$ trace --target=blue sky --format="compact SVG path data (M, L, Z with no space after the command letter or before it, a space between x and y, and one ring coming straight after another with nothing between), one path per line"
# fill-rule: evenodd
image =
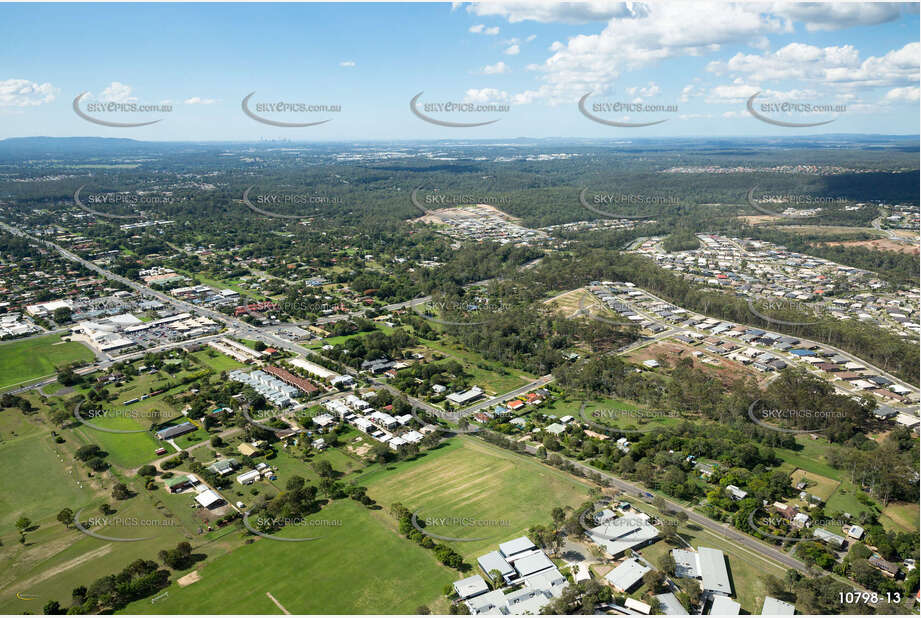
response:
M843 3L823 4L673 2L666 4L604 2L553 4L502 0L485 4L1 4L0 15L0 138L37 135L126 137L149 140L328 140L553 137L769 136L836 133L919 134L919 5ZM448 102L507 106L507 111L465 112L423 111L430 118L457 124L499 120L480 127L448 127L425 122L410 112L410 99L422 90L419 105ZM278 103L342 106L338 112L256 112L257 104ZM169 112L92 112L88 103L171 105ZM93 118L130 123L162 119L158 124L128 128L104 127L80 118L72 109L72 100L86 91L80 108ZM747 98L760 91L755 106L767 118L788 122L835 122L810 128L784 127L755 119L746 109ZM302 123L333 119L316 127L280 127L258 122L243 113L240 100L254 90L249 109L268 120ZM611 127L581 115L576 102L589 91L588 110L604 120L629 123L668 121L647 127ZM770 103L834 105L839 112L784 112L761 106ZM623 111L599 104L657 105L668 111Z

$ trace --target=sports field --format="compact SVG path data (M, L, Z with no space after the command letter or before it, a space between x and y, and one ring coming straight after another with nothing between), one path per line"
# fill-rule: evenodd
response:
M196 567L201 579L185 587L174 584L167 589L168 595L154 604L148 598L130 605L121 613L148 614L168 613L281 614L279 607L267 596L269 592L289 613L320 614L377 613L383 608L394 613L413 613L421 603L445 611L442 588L459 578L457 572L440 565L431 552L395 534L366 508L351 500L338 500L307 519L313 520L340 521L341 525L282 530L278 536L322 537L316 541L286 542L261 539Z
M391 469L379 469L358 478L357 482L368 487L368 494L386 508L394 502L400 502L412 511L418 511L420 518L449 519L453 521L426 526L426 531L442 536L482 540L448 543L470 563L481 554L496 548L497 544L525 534L528 528L536 524L549 524L551 510L556 506L577 508L587 499L589 486L564 473L541 464L534 459L508 452L473 438L461 437L415 461L399 464ZM461 522L452 518L477 520Z
M62 342L58 334L0 343L0 389L5 388L38 378L54 374L57 367L76 361L91 361L94 357L93 353L82 344L74 342Z

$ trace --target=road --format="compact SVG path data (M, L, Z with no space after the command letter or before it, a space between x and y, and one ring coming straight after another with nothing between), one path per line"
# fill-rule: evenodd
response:
M898 378L862 359L848 352L826 343L806 339L798 337L802 343L817 346L831 350L853 362L859 363L915 393L919 392L918 388ZM629 300L622 300L623 304L628 304L632 309L648 319L673 331L669 334L661 333L654 339L660 339L677 333L674 326L654 316L650 316L640 309L632 305ZM738 345L743 346L759 348L778 356L783 354L772 348L749 343L721 334L720 337L732 341ZM645 289L641 289L646 295L655 300L671 305L679 306L657 296ZM855 395L851 389L845 388L840 384L833 385ZM693 328L683 328L679 330L698 330ZM740 324L744 323L723 320ZM633 347L639 347L636 343ZM695 311L701 315L706 315ZM648 340L642 343L648 343Z
M720 523L706 517L688 508L665 499L665 505L674 511L682 511L688 515L688 520L716 535L736 543L768 559L787 567L806 572L805 564L786 553L732 528L727 524ZM598 474L611 482L614 487L635 496L641 496L649 491L646 488L586 465L578 461L561 456L574 466L584 471ZM526 452L535 456L539 447L525 443Z

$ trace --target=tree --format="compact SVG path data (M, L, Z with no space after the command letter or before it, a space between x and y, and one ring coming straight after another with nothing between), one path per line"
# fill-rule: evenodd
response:
M118 500L123 500L127 499L131 497L131 493L127 486L123 483L117 483L113 488L112 493L112 497Z
M147 477L151 477L156 476L157 470L155 466L148 464L147 465L141 466L138 471L138 475Z
M416 608L416 614L419 615L429 615L431 612L429 608L425 605L421 605Z
M64 508L58 513L57 518L58 521L65 525L65 527L69 527L73 520L74 516L73 511L69 508Z
M53 600L46 603L43 608L42 613L45 615L62 615L66 613L58 601Z
M335 475L335 471L329 461L323 460L315 462L312 466L318 475L322 478L330 478Z
M18 518L15 524L16 527L19 531L22 535L27 529L31 527L32 523L28 517L22 516Z

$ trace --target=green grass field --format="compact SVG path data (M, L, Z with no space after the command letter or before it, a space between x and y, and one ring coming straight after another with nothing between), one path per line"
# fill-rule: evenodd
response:
M277 614L283 613L265 593L271 593L290 613L317 614L379 613L382 607L393 613L413 613L420 604L444 610L444 602L441 596L444 586L459 578L457 572L440 565L431 552L399 536L370 511L352 500L339 500L309 518L340 521L342 525L284 531L284 536L321 536L320 541L284 542L260 539L197 567L201 580L183 588L173 584L168 590L169 595L154 605L147 599L129 605L123 613L146 614L174 613Z
M10 535L16 533L14 523L20 516L24 516L41 525L59 525L53 517L64 507L76 508L89 502L93 494L85 486L81 490L68 470L76 464L47 435L36 435L0 445L0 468L7 473L0 476L0 534L4 545L15 541ZM65 458L63 463L59 461L59 457Z
M440 525L427 527L434 534L465 539L478 538L483 540L449 543L469 561L494 548L497 544L524 534L532 525L550 523L550 510L557 506L576 508L587 499L589 486L564 473L541 464L533 459L517 455L472 438L458 438L417 460L399 464L390 469L378 468L358 477L357 482L368 487L368 494L386 508L394 502L401 502L409 509L420 513L419 517L446 518L470 518L492 522L488 525Z
M76 361L90 361L94 359L94 354L82 344L75 342L61 342L60 335L49 335L0 343L0 390L38 378L54 374L57 367Z

